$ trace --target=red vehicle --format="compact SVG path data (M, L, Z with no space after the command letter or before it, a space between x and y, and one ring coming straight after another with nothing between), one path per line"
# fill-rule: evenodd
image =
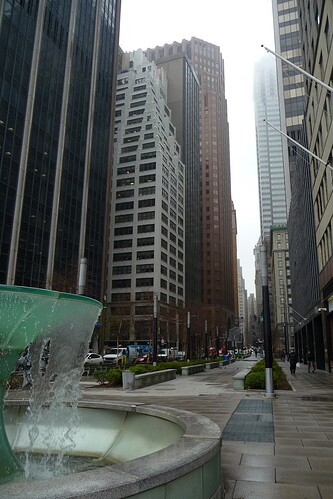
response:
M133 363L135 364L142 363L148 363L152 361L152 347L147 347L149 348L141 348L139 349L139 353L136 358L133 359Z
M217 351L215 347L211 347L208 349L209 357L212 358L216 358L217 356Z

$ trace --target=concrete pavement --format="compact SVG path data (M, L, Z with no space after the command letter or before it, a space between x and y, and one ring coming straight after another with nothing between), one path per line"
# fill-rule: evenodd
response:
M265 433L269 416L266 409L268 400L262 391L234 391L232 377L236 372L252 365L257 360L253 357L224 367L190 376L179 376L174 380L133 391L125 391L120 388L114 389L100 387L88 380L81 383L84 399L107 399L133 401L137 403L174 407L205 415L218 424L222 432L234 421L237 429L247 428L253 441L239 440L241 433L233 440L222 437L221 460L226 499L332 499L333 493L333 379L331 374L320 371L308 374L306 365L298 368L295 377L289 374L289 364L281 362L292 387L292 391L275 391L276 398L271 399L273 428L273 437L270 443L260 441L260 434ZM255 422L256 431L253 431L251 421ZM262 432L257 432L262 422Z

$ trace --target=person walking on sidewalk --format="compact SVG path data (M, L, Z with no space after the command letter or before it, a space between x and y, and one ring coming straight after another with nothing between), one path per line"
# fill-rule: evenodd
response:
M315 365L315 361L314 356L311 352L312 351L308 351L307 356L308 368L308 372L309 374L312 366L312 373L314 373L316 369Z
M295 353L294 349L291 349L289 354L289 358L288 358L290 365L290 373L294 375L296 374L296 370L297 358L296 351Z

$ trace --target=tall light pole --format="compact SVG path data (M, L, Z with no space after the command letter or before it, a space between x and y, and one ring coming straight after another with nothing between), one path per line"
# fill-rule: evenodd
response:
M157 340L158 320L158 315L157 298L157 294L154 294L153 299L153 365L155 366L157 363Z
M265 375L266 397L273 397L274 395L273 383L272 366L273 362L272 349L271 325L270 318L269 293L268 288L268 276L267 253L266 245L264 244L260 245L261 268L262 287L263 309L264 335L265 359Z
M186 354L187 360L190 360L191 356L191 346L190 329L190 324L191 318L189 310L187 313L187 350Z

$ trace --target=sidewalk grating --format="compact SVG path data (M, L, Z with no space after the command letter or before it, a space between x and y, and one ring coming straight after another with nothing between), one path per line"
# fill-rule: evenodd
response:
M272 400L248 399L241 400L231 417L224 430L222 436L222 440L229 441L256 442L261 442L274 443L274 430L272 404Z

